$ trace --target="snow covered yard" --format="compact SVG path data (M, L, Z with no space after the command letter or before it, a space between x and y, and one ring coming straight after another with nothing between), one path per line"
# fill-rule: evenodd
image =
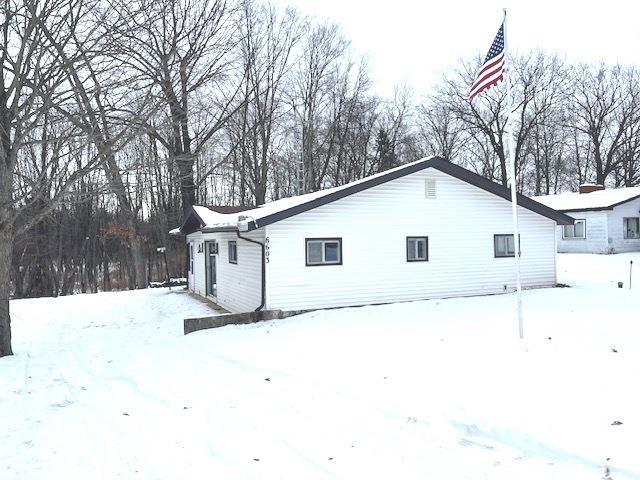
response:
M12 301L15 357L0 359L0 479L196 479L432 478L443 479L603 479L607 465L614 480L640 478L637 438L640 433L640 271L634 274L634 290L627 289L629 260L640 270L640 254L609 255L559 255L559 280L573 287L525 291L525 342L518 341L513 295L440 300L315 312L283 320L203 331L182 337L182 318L209 314L208 307L185 294L169 289Z

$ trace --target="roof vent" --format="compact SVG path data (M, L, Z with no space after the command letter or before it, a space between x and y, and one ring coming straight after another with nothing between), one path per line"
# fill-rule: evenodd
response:
M425 197L428 198L436 198L436 180L434 179L426 179L425 182Z
M583 184L579 185L579 193L581 194L594 192L595 191L603 190L606 188L602 185L598 184Z

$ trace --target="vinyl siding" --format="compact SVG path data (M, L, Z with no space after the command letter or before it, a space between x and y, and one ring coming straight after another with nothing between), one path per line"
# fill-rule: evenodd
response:
M190 272L188 278L189 290L194 293L204 296L206 292L205 281L204 252L198 252L199 247L202 243L202 235L200 232L196 232L187 236L187 244L193 244L194 260L194 265L193 272Z
M640 217L640 198L615 207L612 211L608 211L608 231L610 252L614 253L640 251L640 239L625 239L624 234L623 221L624 217Z
M608 253L609 248L608 241L608 215L607 211L589 211L585 212L568 212L567 215L573 218L586 220L586 239L563 239L562 234L562 226L558 226L556 231L558 248L558 253Z
M261 250L260 246L238 238L235 233L209 233L205 234L197 233L188 236L188 241L194 241L194 251L198 251L198 244L215 239L219 245L219 250L216 261L217 271L217 295L213 300L228 311L235 313L255 310L261 304ZM194 282L190 284L190 290L199 295L206 296L206 277L204 247L203 252L195 254L194 275ZM228 254L228 241L236 241L238 254L237 264L230 264ZM259 230L252 232L244 233L240 235L262 242L264 241L264 230Z
M624 239L623 221L624 217L640 217L640 198L618 206L611 210L576 212L568 212L567 215L577 219L586 219L587 234L585 239L562 239L562 227L557 227L558 253L618 253L636 251L640 251L640 239Z
M515 258L494 258L494 235L513 231L510 202L434 169L428 169L372 188L265 227L269 248L269 261L267 265L267 308L297 309L345 306L455 296L497 293L515 288ZM544 286L555 284L555 222L520 207L519 213L521 231L523 286ZM305 238L342 237L343 265L305 267ZM406 262L406 236L429 236L429 262ZM436 199L425 198L425 182L427 178L436 180Z

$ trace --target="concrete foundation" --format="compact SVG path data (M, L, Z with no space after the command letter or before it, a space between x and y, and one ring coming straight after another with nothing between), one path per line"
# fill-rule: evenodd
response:
M234 314L228 313L212 316L192 318L186 318L184 321L184 335L200 330L221 327L228 325L237 324L247 324L277 319L281 319L308 312L306 310L296 311L268 310L262 310L264 311L239 313Z

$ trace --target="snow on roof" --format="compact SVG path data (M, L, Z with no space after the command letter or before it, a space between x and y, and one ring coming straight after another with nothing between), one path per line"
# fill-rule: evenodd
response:
M510 201L512 196L508 189L479 175L438 157L422 159L406 164L336 187L274 201L249 210L225 214L216 212L204 206L195 206L180 229L183 234L200 229L204 232L232 230L252 230L300 213L349 195L427 168L433 168ZM518 201L521 206L564 225L573 223L573 219L527 197L518 194Z
M225 217L232 217L236 214L221 214L214 211L204 206L192 206L197 215L201 218L205 225L213 225L225 222Z
M640 196L640 187L627 187L621 188L600 190L587 193L577 193L573 192L554 195L539 196L531 197L534 200L556 210L563 211L580 211L610 209L619 204L624 203Z

